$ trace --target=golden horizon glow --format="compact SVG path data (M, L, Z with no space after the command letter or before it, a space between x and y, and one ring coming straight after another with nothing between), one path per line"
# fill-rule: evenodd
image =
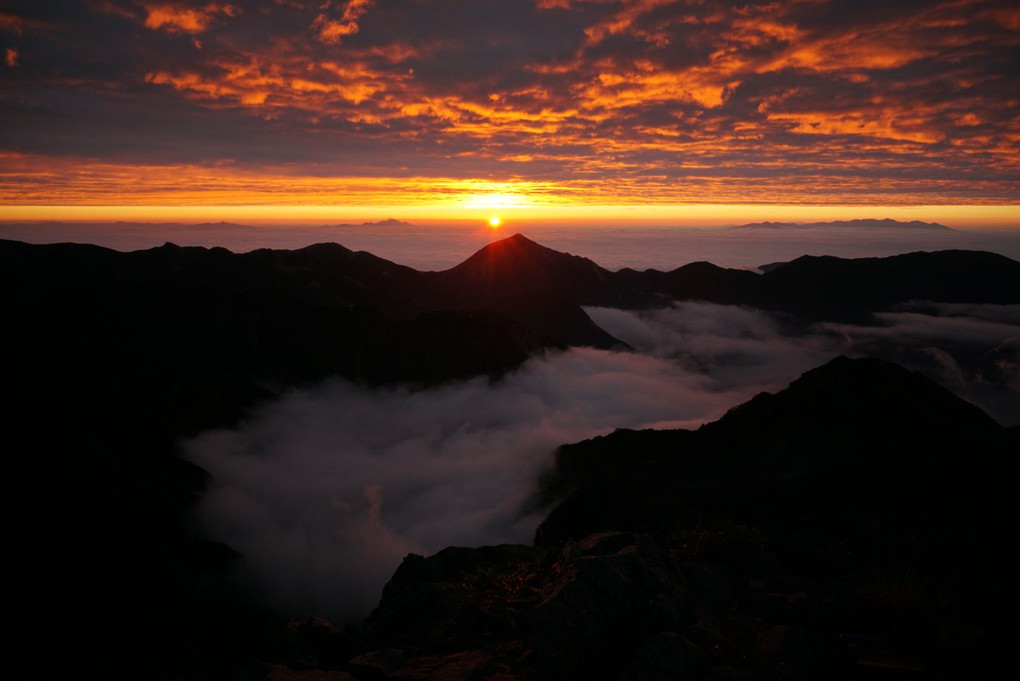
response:
M502 180L448 177L325 177L294 174L284 167L237 168L188 164L139 166L49 159L28 155L0 153L0 220L253 220L283 222L310 220L378 220L389 216L406 220L451 220L488 219L497 209L502 220L613 223L716 225L763 221L813 221L862 218L914 219L965 227L1020 227L1020 204L990 200L955 202L950 180L930 181L926 192L904 190L894 195L851 177L838 181L818 177L810 189L792 191L782 175L749 187L737 177L714 176L690 177L682 184L664 180Z
M539 224L571 226L714 227L765 221L790 222L813 222L860 219L885 219L936 222L958 229L1020 230L1020 205L920 205L906 206L884 205L854 205L706 204L689 203L648 205L555 205L503 208L499 217L502 225L509 219L523 227ZM125 222L194 224L223 221L259 225L362 223L394 218L422 226L489 223L492 214L452 203L443 205L215 205L0 205L0 223L65 222L97 223L121 221Z

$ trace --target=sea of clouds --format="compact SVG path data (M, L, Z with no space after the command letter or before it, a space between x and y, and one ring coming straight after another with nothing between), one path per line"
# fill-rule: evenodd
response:
M383 586L406 553L430 554L446 546L528 542L545 511L532 504L541 474L551 465L555 447L621 428L696 427L762 391L778 391L803 372L840 354L884 356L923 371L1004 421L1020 421L1020 306L958 306L918 304L882 316L879 326L829 324L794 331L762 310L686 302L666 309L637 312L591 307L588 312L598 324L636 349L633 353L575 349L536 356L497 382L482 378L423 390L405 388L365 389L340 380L289 393L262 408L235 429L208 432L185 444L189 457L212 473L215 481L200 510L210 534L242 552L247 569L269 601L295 615L319 614L341 622L366 615L377 602Z

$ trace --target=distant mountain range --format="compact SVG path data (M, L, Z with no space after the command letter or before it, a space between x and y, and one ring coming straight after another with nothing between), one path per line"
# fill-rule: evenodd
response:
M344 223L331 225L325 227L332 228L368 227L415 227L412 223L392 218L388 218L383 220L363 222L359 224Z
M852 230L867 230L878 229L914 231L918 230L937 231L955 231L943 224L917 221L904 222L886 218L888 219L857 219L846 221L837 221L806 223L780 222L773 222L769 221L739 225L730 228L737 230L758 230L762 231L775 230L789 230L833 228Z
M819 664L822 676L838 664L828 635L844 624L890 640L997 650L1007 632L974 621L975 604L998 614L993 595L1014 604L1003 575L1014 513L1003 504L1011 432L919 377L884 363L840 361L806 376L780 395L760 397L698 432L622 433L562 451L544 500L558 505L542 526L538 546L409 558L383 594L382 609L358 632L308 622L286 632L232 576L242 556L204 536L192 515L209 475L178 456L180 438L238 422L256 405L289 389L336 375L364 385L440 383L479 375L500 376L546 348L623 346L588 317L582 305L647 308L685 299L758 306L800 321L862 319L903 301L1020 304L1020 263L988 252L948 251L854 260L805 256L760 275L697 262L668 272L604 269L588 259L554 251L517 235L491 244L449 271L422 272L332 243L289 251L163 247L127 253L86 245L0 242L4 369L1 437L16 515L8 536L18 590L30 606L16 611L18 654L40 670L101 670L107 678L265 678L258 667L238 677L237 661L257 657L339 670L356 678L450 678L457 663L479 678L655 678L648 666L669 659L668 678L688 659L695 679L747 678L724 670L750 665L758 678L782 678L782 664ZM943 564L967 581L963 591L946 596L948 573L916 572L915 549L925 570ZM907 614L879 633L884 598ZM934 579L935 591L911 591L910 576ZM943 640L929 630L933 622L960 635ZM891 553L863 554L872 537ZM940 604L937 619L925 619L924 604Z

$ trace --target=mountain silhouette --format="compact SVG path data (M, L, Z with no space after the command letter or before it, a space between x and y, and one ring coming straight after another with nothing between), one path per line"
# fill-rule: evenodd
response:
M872 312L889 308L899 302L922 300L945 302L983 302L1009 305L1020 300L1020 263L999 255L983 252L950 250L934 252L919 252L881 258L842 259L829 256L804 256L787 263L769 268L762 277L765 281L760 304L765 307L787 311L812 319L865 318Z

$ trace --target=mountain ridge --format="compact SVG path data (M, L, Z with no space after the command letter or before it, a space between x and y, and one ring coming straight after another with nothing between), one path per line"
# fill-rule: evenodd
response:
M870 230L877 229L912 231L922 230L933 231L957 231L943 224L915 220L907 222L887 218L883 219L857 219L806 223L790 222L777 222L767 221L737 225L730 228L736 230L764 231L771 230L804 230L829 228Z

